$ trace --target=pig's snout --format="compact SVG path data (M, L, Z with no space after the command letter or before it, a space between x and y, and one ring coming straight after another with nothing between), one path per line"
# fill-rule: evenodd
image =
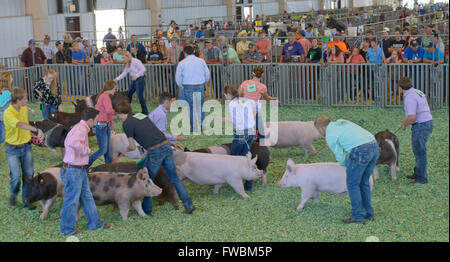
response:
M161 194L162 193L162 189L159 187L155 185L151 187L150 192L152 196L153 198L153 196L157 196Z
M284 188L285 187L285 183L284 179L282 179L279 181L278 182L279 187Z

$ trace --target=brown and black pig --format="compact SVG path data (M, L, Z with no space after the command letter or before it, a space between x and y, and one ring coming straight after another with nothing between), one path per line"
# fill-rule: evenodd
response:
M374 179L377 179L379 176L378 169L378 165L386 164L390 166L391 172L391 177L392 181L397 179L396 175L396 171L400 170L398 163L399 159L399 141L395 134L387 130L376 133L375 137L379 146L380 151L380 155L377 161L376 165L374 169Z
M39 200L43 208L43 211L39 218L43 221L47 216L51 207L54 203L57 197L64 197L64 185L61 180L60 175L61 167L52 167L43 171L31 179L27 179L27 192L25 198L25 203L33 203Z
M173 205L174 209L178 210L178 206L177 199L178 196L174 187L170 181L163 167L161 167L158 172L153 182L163 190L161 194L157 198L159 202L159 205L163 205L167 200ZM89 173L94 172L98 172L100 171L114 173L135 173L139 170L136 166L136 162L121 162L117 163L105 164L90 168L88 171Z
M145 167L132 174L118 174L107 172L99 172L89 173L88 175L90 187L96 205L104 205L116 203L118 207L123 220L126 221L128 217L128 214L131 204L141 217L146 215L142 209L141 199L144 197L153 197L161 194L162 190L161 188L155 185L148 175L148 171Z

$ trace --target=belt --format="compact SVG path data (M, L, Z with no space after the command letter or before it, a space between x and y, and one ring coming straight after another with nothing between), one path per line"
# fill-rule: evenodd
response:
M6 142L5 141L5 145L8 146L23 147L23 146L31 144L30 142L18 145L13 145Z
M169 143L168 140L165 140L165 141L161 143L151 147L146 150L149 151L153 149L155 149L161 147L161 146Z
M85 169L85 166L71 165L72 164L63 163L63 168L66 169L68 167L70 167L78 169Z
M97 125L104 126L110 125L108 124L111 122L97 122Z
M374 140L372 142L366 143L362 145L367 145L376 144L377 142L378 141Z

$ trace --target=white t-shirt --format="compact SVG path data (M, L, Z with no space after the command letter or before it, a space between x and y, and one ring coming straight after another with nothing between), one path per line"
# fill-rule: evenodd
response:
M236 130L242 130L255 129L255 114L261 107L260 103L246 98L235 98L230 102L229 107L229 111L231 115L234 126Z

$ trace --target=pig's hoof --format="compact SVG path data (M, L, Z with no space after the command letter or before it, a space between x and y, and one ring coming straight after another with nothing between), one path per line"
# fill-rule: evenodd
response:
M296 211L300 211L304 208L302 207L300 207L300 206L296 208L298 210Z
M45 220L46 218L47 217L43 214L40 215L40 220Z
M397 177L392 177L391 179L392 181L396 181L397 179Z
M174 206L175 211L176 210L179 210L179 206Z
M400 171L400 167L396 167L396 171Z

